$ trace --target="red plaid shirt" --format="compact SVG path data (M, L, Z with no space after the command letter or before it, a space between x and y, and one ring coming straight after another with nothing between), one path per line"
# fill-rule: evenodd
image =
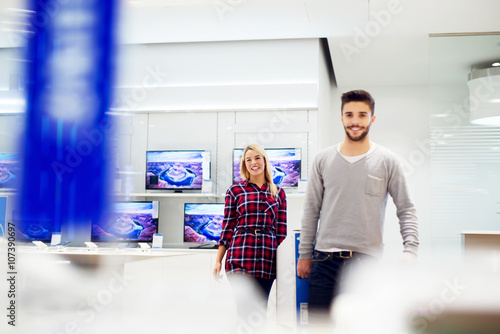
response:
M286 218L287 203L284 190L278 187L278 193L276 198L272 196L266 183L259 190L258 185L246 181L232 186L227 190L225 201L224 219L219 244L225 246L227 250L225 265L226 273L242 273L266 279L276 278L276 253L278 245L285 239L287 233ZM272 232L256 235L250 232L243 232L238 229L263 229L272 230Z

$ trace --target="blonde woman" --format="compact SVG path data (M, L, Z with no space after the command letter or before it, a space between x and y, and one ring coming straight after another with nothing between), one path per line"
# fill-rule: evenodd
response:
M235 281L244 281L257 286L257 291L261 292L266 304L273 283L276 277L276 254L277 248L287 235L286 214L287 204L284 190L275 185L272 178L272 166L265 150L258 145L250 145L245 148L240 161L240 171L244 181L230 186L226 193L224 217L216 262L213 272L215 277L219 277L222 266L222 260L227 250L225 269L228 278L231 284ZM241 309L241 302L237 305Z

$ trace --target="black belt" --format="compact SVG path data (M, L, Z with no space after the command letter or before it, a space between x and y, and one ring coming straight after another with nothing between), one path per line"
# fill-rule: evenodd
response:
M256 235L267 234L271 233L274 231L271 229L253 229L237 228L238 231L246 233L251 233Z
M331 256L332 257L336 257L340 258L347 259L357 256L361 255L365 255L365 254L353 251L343 251L327 252L319 251L319 252L327 254Z
M339 251L337 252L332 252L333 256L337 256L338 257L347 259L350 258L354 257L357 253L358 252L350 251Z

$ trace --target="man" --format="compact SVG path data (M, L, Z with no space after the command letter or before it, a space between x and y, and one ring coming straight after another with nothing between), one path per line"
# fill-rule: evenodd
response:
M310 322L324 320L328 313L330 305L336 294L344 272L356 263L358 265L381 257L383 247L382 236L384 217L388 194L392 197L397 209L404 249L402 259L415 259L418 248L418 228L416 212L401 165L394 153L385 148L370 141L369 131L376 118L374 114L375 101L367 91L355 90L343 94L341 98L341 119L345 132L345 140L337 145L320 151L315 158L310 172L302 221L297 272L299 278L309 278L309 308Z

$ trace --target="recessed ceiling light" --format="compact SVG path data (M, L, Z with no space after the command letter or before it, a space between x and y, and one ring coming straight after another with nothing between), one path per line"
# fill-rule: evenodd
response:
M500 62L495 62L491 65L495 67L496 67L500 66Z

